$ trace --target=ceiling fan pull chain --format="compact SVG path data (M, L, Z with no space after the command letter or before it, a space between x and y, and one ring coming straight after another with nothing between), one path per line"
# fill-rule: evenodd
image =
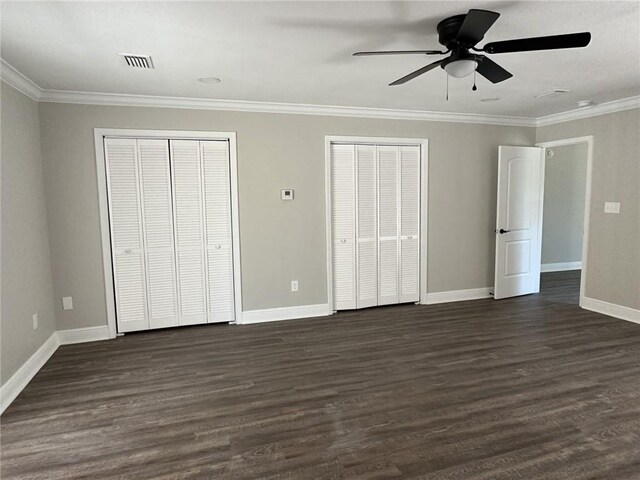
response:
M450 100L449 99L449 75L446 75L446 101Z
M472 89L472 91L477 91L476 80L476 72L474 69L474 81Z

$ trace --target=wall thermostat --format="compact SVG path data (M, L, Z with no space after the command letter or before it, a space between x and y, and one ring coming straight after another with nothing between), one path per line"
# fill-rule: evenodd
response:
M281 190L281 199L284 200L293 200L294 196L294 190L292 189L285 189Z
M551 149L547 149L546 151L546 155L548 158L552 158L554 155L554 151Z

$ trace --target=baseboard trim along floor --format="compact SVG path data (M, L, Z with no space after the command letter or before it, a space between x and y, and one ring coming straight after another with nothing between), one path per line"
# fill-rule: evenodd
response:
M332 314L329 304L318 304L316 305L310 305L287 307L256 310L243 311L239 324L249 324L284 320L305 318L322 316L326 316Z
M448 291L428 293L425 304L429 305L434 304L481 299L486 298L490 298L493 288L491 287L484 287L482 288L478 288L462 290Z

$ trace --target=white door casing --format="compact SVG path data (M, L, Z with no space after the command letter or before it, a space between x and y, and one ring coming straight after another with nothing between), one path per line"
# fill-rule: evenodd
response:
M584 212L582 249L579 304L583 309L587 301L586 292L586 286L588 255L589 225L591 202L591 194L593 154L593 147L594 139L592 135L587 136L568 138L538 143L535 145L544 149L583 143L587 145L587 162L586 185ZM547 158L543 153L543 159Z
M538 147L499 146L496 235L495 278L494 298L499 299L539 292L540 282L541 235L542 217L543 185L544 172L543 150Z

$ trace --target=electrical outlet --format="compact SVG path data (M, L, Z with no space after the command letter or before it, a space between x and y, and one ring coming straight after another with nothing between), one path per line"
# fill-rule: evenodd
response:
M73 308L73 304L72 297L63 297L62 300L63 306L63 310L72 310Z
M293 292L297 292L298 290L298 281L296 280L292 280L291 283L291 291Z
M38 327L38 314L36 313L35 312L32 316L33 325L33 329L36 330Z
M604 213L620 214L620 203L618 202L605 202L604 207Z

